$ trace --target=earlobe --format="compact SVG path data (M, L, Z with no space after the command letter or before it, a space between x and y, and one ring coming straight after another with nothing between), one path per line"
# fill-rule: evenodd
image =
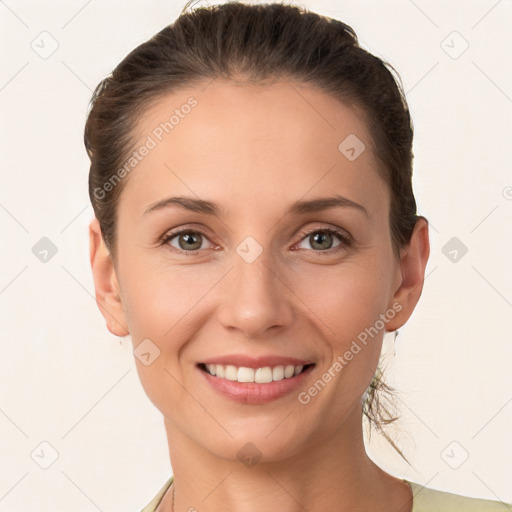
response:
M106 322L108 330L113 334L120 337L125 336L129 334L126 324L126 320L116 273L111 256L107 249L103 239L98 219L96 217L89 223L89 240L90 262L94 281L96 302Z
M418 302L422 292L425 275L425 271L430 252L428 225L428 221L425 217L421 216L417 219L409 244L400 251L400 268L402 277L401 283L395 292L392 300L392 304L400 304L400 312L391 320L386 324L386 330L390 332L396 330L405 324L414 310Z

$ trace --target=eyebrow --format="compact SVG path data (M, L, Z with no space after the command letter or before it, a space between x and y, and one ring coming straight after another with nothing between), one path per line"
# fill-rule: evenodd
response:
M350 207L358 210L365 214L367 218L370 218L368 211L361 205L343 196L338 195L330 197L322 197L304 201L298 201L292 204L286 213L295 215L319 212L323 210L335 207ZM145 210L144 215L148 214L155 211L164 209L171 206L179 206L193 212L214 216L218 216L222 213L220 206L211 201L183 196L175 196L166 198L153 203Z

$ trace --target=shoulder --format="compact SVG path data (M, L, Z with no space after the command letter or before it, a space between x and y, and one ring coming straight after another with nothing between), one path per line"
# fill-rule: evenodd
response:
M162 500L164 495L170 487L173 481L173 476L171 476L160 489L156 495L140 512L154 512Z
M496 501L472 498L451 493L428 488L416 483L408 481L413 493L413 508L412 512L492 512L497 511L503 512L509 509L506 503Z

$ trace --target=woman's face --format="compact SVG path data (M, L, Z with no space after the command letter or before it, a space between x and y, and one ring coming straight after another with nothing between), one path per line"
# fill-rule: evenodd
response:
M288 457L336 432L343 423L360 426L361 398L377 367L384 330L398 329L411 314L422 288L406 289L399 261L394 255L389 226L390 192L380 176L367 127L354 111L318 90L282 81L267 87L240 85L218 79L168 95L152 105L135 129L138 141L118 207L117 262L112 282L120 297L118 311L111 304L111 312L129 330L123 332L118 324L116 334L131 334L138 372L146 393L165 418L167 429L219 457L236 460L238 451L250 441L267 460ZM219 362L234 354L252 357L280 356L315 363L307 373L284 380L289 388L280 396L264 393L275 384L233 384L239 390L236 398L218 390L219 376L207 378L199 364L217 357ZM161 202L176 196L187 197L191 205L206 200L209 204L193 210L169 201L165 207ZM297 207L315 199L345 198L327 208ZM326 228L339 231L342 237L325 232Z

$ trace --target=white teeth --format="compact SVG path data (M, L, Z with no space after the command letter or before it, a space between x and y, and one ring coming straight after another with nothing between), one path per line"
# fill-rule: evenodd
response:
M214 369L215 367L215 373L217 377L224 378L225 376L225 370L224 366L220 365L211 365Z
M237 380L238 369L234 366L232 365L228 365L226 366L225 375L225 379L232 380Z
M258 368L255 372L254 382L259 383L268 383L273 381L273 376L271 367L264 367L262 368Z
M228 365L213 364L209 365L205 365L207 370L211 375L226 379L243 383L249 383L253 382L260 383L268 383L274 381L278 381L295 376L301 373L304 367L303 365L291 365L271 367L264 367L256 369L245 367L237 367L233 365Z
M255 370L251 368L242 367L238 369L238 382L254 382L255 380Z
M273 381L282 380L284 377L284 366L276 366L278 367L274 367L272 371L272 377Z

